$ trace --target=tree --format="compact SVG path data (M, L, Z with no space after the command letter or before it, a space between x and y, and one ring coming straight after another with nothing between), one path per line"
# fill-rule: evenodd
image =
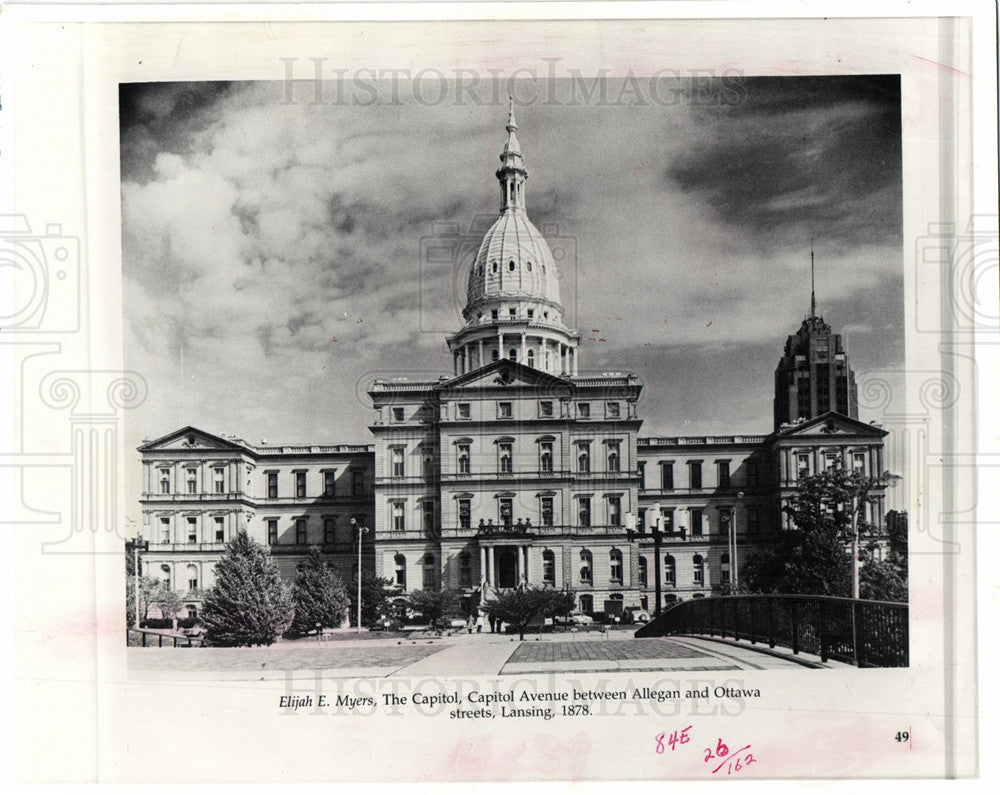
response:
M290 626L294 611L288 594L279 577L277 568L267 548L252 540L244 529L232 540L214 570L215 586L210 589L204 601L202 619L208 639L215 644L227 646L269 645Z
M388 608L391 581L380 577L369 571L363 571L361 580L362 600L362 614L361 618L363 626L371 626L377 623ZM356 626L357 618L357 576L352 578L352 584L349 592L350 604L350 621L352 626Z
M569 616L576 607L576 595L571 591L551 591L546 591L549 601L544 611L545 616L553 618L557 616L564 617L568 622Z
M865 563L860 572L860 598L865 599L904 602L908 600L908 590L907 585L898 565L893 563L891 559L880 560L870 557Z
M327 565L319 548L313 545L309 551L307 558L298 568L293 588L292 596L294 615L290 629L295 634L303 635L315 629L340 626L350 601L346 588L334 569Z
M524 631L534 619L553 614L549 611L564 608L559 592L530 588L501 591L496 597L485 602L486 609L490 615L514 628L519 634L520 639L524 640Z
M863 519L865 506L873 503L874 492L879 491L892 476L886 473L874 478L847 470L839 457L824 471L800 478L795 492L783 510L791 518L792 528L779 533L775 544L750 555L745 566L745 580L749 590L776 593L852 596L853 589L852 555L848 550L857 528L858 539L870 539L874 534L874 527Z
M159 583L155 593L155 601L163 619L169 619L174 622L174 629L177 629L176 618L182 607L182 602L179 594L170 588L165 584Z
M438 590L427 589L413 591L407 594L410 607L414 612L423 615L433 627L440 619L456 612L459 606L459 594L453 590L445 589Z

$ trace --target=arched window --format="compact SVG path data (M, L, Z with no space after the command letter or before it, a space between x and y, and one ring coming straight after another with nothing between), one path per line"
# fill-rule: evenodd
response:
M436 585L436 573L435 558L432 553L426 553L423 559L423 589L433 589Z
M555 556L552 550L547 549L543 551L543 583L555 585Z
M513 272L515 269L515 261L511 260L510 262L509 260L509 271Z
M193 564L189 564L186 571L187 575L187 587L192 590L197 589L199 586L198 567Z
M693 584L700 585L704 584L704 558L699 554L693 555Z
M492 264L492 271L493 273L497 273L498 269L498 264L495 260Z
M553 441L547 439L539 441L539 468L540 472L553 472Z
M529 349L527 353L527 364L530 368L535 366L535 353L533 349Z
M472 583L471 554L467 551L463 551L459 557L459 579L461 587L470 587Z
M509 359L514 362L518 361L517 360L518 353L516 348L511 348L509 351Z
M405 589L406 587L406 560L404 555L400 554L396 554L394 558L395 584Z
M623 580L623 559L621 551L616 549L612 549L609 556L610 560L610 581L620 584Z
M580 582L583 584L592 584L593 580L593 566L592 555L589 550L584 549L580 553Z
M527 268L528 272L531 272L532 270L532 265L531 261L528 261L527 264Z
M648 583L648 563L646 557L640 556L638 559L638 578L640 587L647 587Z
M670 555L666 555L664 559L664 565L663 580L664 584L673 586L676 582L676 566L674 558Z
M493 349L491 359L492 357L492 361L497 361L499 358L499 353L497 349Z
M578 472L585 474L590 472L590 449L588 444L580 444L578 447L578 457L577 461L578 465Z
M171 567L167 564L162 564L160 568L161 568L161 574L159 579L168 587L172 586L171 585Z
M729 583L731 574L730 567L730 557L728 551L721 554L720 563L721 579L723 583Z

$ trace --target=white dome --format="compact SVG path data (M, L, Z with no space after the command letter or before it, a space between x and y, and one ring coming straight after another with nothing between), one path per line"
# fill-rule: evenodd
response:
M467 308L472 308L491 299L519 299L539 301L559 305L559 291L557 274L549 246L521 208L507 208L485 235L469 274Z

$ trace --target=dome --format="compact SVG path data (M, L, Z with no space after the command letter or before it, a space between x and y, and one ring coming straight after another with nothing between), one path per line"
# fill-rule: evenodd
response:
M557 274L549 246L522 209L508 207L486 233L470 270L468 285L467 307L471 308L491 299L508 298L532 300L559 305L559 291Z

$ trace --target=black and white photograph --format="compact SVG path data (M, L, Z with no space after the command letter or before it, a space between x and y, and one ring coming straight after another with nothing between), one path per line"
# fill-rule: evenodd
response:
M970 115L972 18L677 18L659 10L646 20L612 2L594 10L541 3L498 9L414 5L397 20L384 8L282 7L281 16L111 17L53 28L54 16L16 18L18 63L60 41L59 59L88 65L60 83L53 66L21 71L11 104L50 89L47 114L28 109L10 136L20 144L4 254L15 304L3 327L15 375L11 475L16 534L18 659L40 686L39 715L87 686L76 724L96 734L61 761L59 780L162 783L555 782L968 777L977 775L977 589L983 516L982 369L995 338L996 199L981 182L996 160L963 125ZM24 735L20 780L46 782L40 728ZM183 738L196 753L179 759L165 738Z

